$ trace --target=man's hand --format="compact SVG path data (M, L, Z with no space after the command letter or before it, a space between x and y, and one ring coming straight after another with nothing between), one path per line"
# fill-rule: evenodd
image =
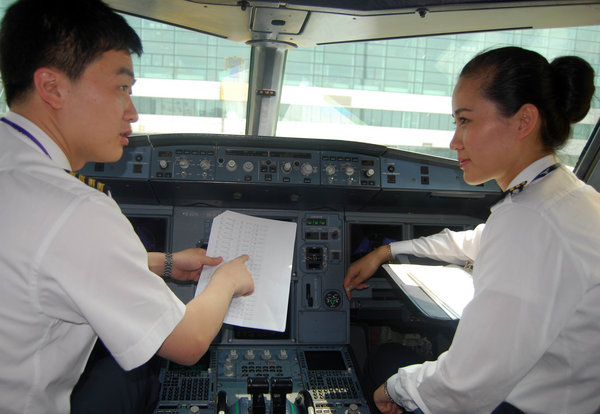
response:
M199 248L190 248L172 254L172 261L171 278L180 281L198 281L201 272L204 266L217 266L224 260L220 257L214 257L206 256L206 250ZM164 275L165 253L152 252L148 254L148 262L150 270L160 276Z
M244 254L221 265L213 274L206 288L186 304L186 310L184 316L167 338L159 350L158 355L184 365L191 365L196 363L199 359L209 348L220 329L233 297L250 295L254 290L254 282L246 264L250 257ZM187 268L195 268L199 262L206 263L202 252L190 252L185 249L179 257L183 260L176 262L180 265L179 270ZM186 261L182 259L190 259L193 266L185 266ZM186 270L194 275L198 270ZM222 258L217 258L220 263Z
M244 254L225 263L216 270L212 277L211 282L216 281L225 281L233 287L232 293L232 297L247 296L253 293L254 289L254 281L245 263L250 259L248 255Z
M217 266L223 261L222 257L214 257L206 256L206 250L199 248L192 248L180 251L173 254L173 265L171 274L171 278L180 281L198 281L201 272L204 266Z

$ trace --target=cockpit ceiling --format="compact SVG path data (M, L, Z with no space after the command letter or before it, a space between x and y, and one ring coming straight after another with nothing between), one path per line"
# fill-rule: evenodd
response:
M541 28L596 25L600 24L600 0L539 1L523 0L504 1L468 0L302 0L283 1L263 0L107 0L108 4L118 11L203 32L234 41L248 43L265 42L290 48L315 46L321 44L337 43L457 33L524 28Z

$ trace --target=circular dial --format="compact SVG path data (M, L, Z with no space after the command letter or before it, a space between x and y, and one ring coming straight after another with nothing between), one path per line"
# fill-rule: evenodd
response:
M328 291L325 295L324 300L327 307L331 308L335 308L339 306L340 306L342 299L341 294L337 291Z

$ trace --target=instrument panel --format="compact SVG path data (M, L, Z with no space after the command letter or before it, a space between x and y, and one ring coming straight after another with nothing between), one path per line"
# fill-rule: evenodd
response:
M215 346L193 367L185 367L165 360L161 368L160 377L162 385L159 403L154 414L213 413L247 413L260 414L264 413L285 414L299 413L344 414L350 410L353 414L369 414L370 410L362 392L351 355L346 346L310 347L284 346L261 346L245 347Z
M120 203L134 203L168 205L198 205L218 207L261 208L265 207L322 210L361 211L445 213L455 211L484 218L489 214L489 207L502 194L496 184L491 182L476 186L467 185L462 178L462 173L456 161L356 142L330 141L309 139L235 136L217 136L198 134L167 134L132 137L121 159L115 163L89 163L80 172L103 181L110 186L113 197Z
M377 157L331 151L315 151L273 150L256 148L204 146L200 145L188 145L184 146L167 146L153 149L150 179L169 179L199 181L208 181L313 185L363 186L380 187L379 164Z
M81 173L105 182L149 251L166 250L176 251L192 247L207 247L213 218L227 209L259 217L296 222L297 226L285 331L276 332L223 325L209 350L198 364L188 368L164 360L160 370L161 394L155 414L195 413L246 414L370 414L372 410L362 390L359 371L363 359L356 359L351 344L350 314L357 311L367 323L371 317L380 318L382 311L393 318L406 319L411 317L386 279L374 276L370 282L372 288L356 292L350 302L342 290L347 265L382 243L416 237L450 226L459 229L471 228L488 214L489 208L500 192L492 182L474 187L466 185L456 162L361 143L295 139L178 134L132 137L121 159L115 163L94 163L86 165ZM169 281L168 285L184 303L193 299L196 284Z

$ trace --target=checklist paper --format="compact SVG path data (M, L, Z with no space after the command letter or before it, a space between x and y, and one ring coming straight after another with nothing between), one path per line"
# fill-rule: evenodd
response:
M297 223L255 217L230 211L226 211L214 218L211 229L207 251L208 256L222 256L225 263L243 254L248 254L249 258L246 264L254 280L254 292L250 296L233 298L223 323L239 326L281 332L285 331L296 229ZM196 290L196 296L205 289L217 267L205 267L202 272Z

